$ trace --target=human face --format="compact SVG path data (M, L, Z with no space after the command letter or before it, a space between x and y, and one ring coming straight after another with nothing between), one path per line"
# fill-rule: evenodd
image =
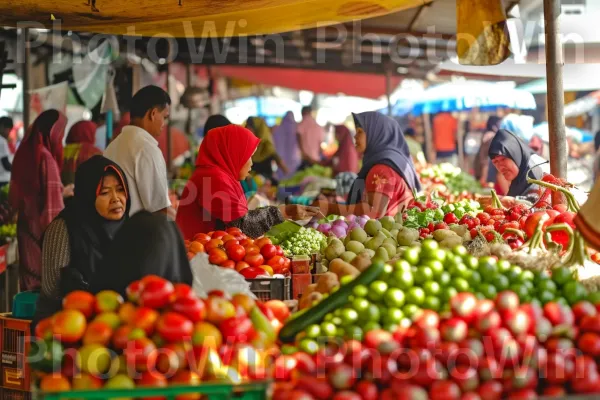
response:
M170 112L170 107L168 104L164 109L154 108L148 112L147 116L148 120L148 127L146 130L153 136L157 138L160 136L167 120L168 120Z
M367 140L366 133L362 128L358 128L356 133L355 140L355 147L357 151L359 154L363 154L365 152L367 145Z
M246 179L248 177L253 164L252 159L252 157L250 157L246 163L242 167L240 171L239 180L242 181Z
M95 206L99 215L108 220L115 221L121 220L125 213L127 197L125 189L122 183L118 178L111 174L109 174L104 176L99 193L96 198Z
M503 175L505 179L509 181L513 181L517 177L519 173L519 169L515 162L511 159L504 156L497 156L492 159L492 162L499 172Z

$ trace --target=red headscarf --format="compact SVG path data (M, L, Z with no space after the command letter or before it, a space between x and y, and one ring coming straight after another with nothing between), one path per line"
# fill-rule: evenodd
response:
M335 125L335 131L336 137L339 143L339 147L334 157L337 157L337 165L334 166L335 174L345 172L358 173L358 155L354 145L351 133L347 127L343 125Z
M59 172L62 167L63 159L63 140L67 119L65 115L54 109L45 111L37 117L17 150L12 166L10 198L16 209L20 201L36 200L39 195L44 179L40 168L44 153L49 153L56 162Z
M79 121L72 126L69 131L66 141L67 144L83 143L95 145L96 134L97 126L94 122L90 121Z
M252 156L260 141L252 132L240 126L234 125L212 129L202 142L196 163L196 169L184 190L177 215L177 223L186 239L191 239L195 234L214 230L217 219L228 223L244 216L248 211L246 198L239 181L240 171L244 165Z

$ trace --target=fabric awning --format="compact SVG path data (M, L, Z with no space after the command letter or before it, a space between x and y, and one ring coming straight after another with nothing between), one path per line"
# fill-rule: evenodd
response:
M213 69L220 76L239 79L249 82L271 86L279 86L291 89L312 91L318 93L336 95L342 93L346 95L370 98L375 99L385 94L386 87L385 76L373 74L344 72L286 68L264 67L218 66ZM399 85L401 78L396 76L391 76L392 90Z
M57 29L137 36L198 37L226 37L283 32L373 17L422 5L430 0L251 0L127 0L123 1L101 0L94 1L97 12L83 0L5 0L0 3L0 13L3 25L12 26L24 26L24 21L39 23L48 28L59 22Z

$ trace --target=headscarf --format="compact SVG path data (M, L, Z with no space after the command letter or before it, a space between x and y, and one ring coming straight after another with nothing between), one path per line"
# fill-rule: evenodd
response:
M64 164L61 173L62 181L65 185L74 183L76 171L80 165L95 155L103 153L95 145L97 125L93 122L89 121L79 121L72 126L66 140L67 145L64 148Z
M12 166L10 193L10 200L13 208L18 209L20 203L29 204L36 204L43 200L40 194L47 183L43 174L41 166L44 153L49 154L55 161L60 172L63 162L63 139L67 120L66 116L56 110L48 110L41 113L36 119L17 150Z
M338 149L334 157L337 157L337 163L334 167L335 175L345 172L348 172L356 174L358 171L358 156L352 137L350 130L345 125L336 125L335 130L336 138L339 144Z
M361 127L366 133L367 146L363 158L363 165L358 174L358 178L353 185L348 198L350 204L362 202L366 178L371 168L378 164L386 165L398 173L412 190L420 191L421 187L406 141L398 123L393 119L377 112L366 112L353 115L357 129Z
M273 139L277 153L283 160L289 170L289 174L284 176L281 170L278 171L279 178L283 179L294 174L301 163L301 154L298 146L297 133L297 125L293 113L289 110L282 120L280 125L275 128L273 132Z
M519 169L519 175L512 181L507 194L510 196L517 196L525 194L532 186L527 181L527 171L534 166L543 162L542 158L538 156L531 150L527 144L510 131L501 128L496 134L490 145L489 154L490 160L497 156L503 156L509 158L516 164ZM541 168L537 167L532 169L529 176L535 179L540 179L544 173Z
M224 116L220 114L214 114L216 115L211 115L204 124L203 133L204 137L211 130L215 128L226 126L231 124L231 122Z
M249 130L237 125L228 125L224 127L212 129L210 134L206 136L201 144L194 173L186 185L182 194L182 199L189 199L181 202L177 215L177 222L185 238L192 238L196 233L214 231L216 218L227 223L240 218L248 212L246 197L239 181L240 170L250 158L259 145L259 140Z
M125 296L126 287L133 282L151 274L156 275L175 283L181 283L192 284L193 277L183 240L175 224L165 215L159 214L155 215L146 211L140 211L124 223L109 247L101 268L97 269L91 284L93 294L103 290L113 290Z
M265 120L259 117L250 117L247 121L247 128L261 141L252 157L253 161L257 163L267 160L269 158L277 155L277 153L270 130L265 121Z
M73 125L70 129L66 139L66 144L79 144L83 143L95 145L95 139L97 126L94 122L90 121L79 121Z

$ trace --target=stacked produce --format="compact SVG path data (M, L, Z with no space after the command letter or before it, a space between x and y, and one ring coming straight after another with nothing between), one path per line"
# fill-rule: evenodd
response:
M284 250L279 246L273 245L272 241L265 237L255 240L249 238L237 228L228 228L227 231L217 231L206 234L202 233L196 234L193 241L186 243L188 251L188 258L193 258L198 252L207 252L210 263L221 267L234 269L239 272L247 279L253 279L260 276L271 276L275 274L285 275L289 273L290 260L284 256Z
M410 325L392 331L373 329L362 338L345 340L342 344L330 342L313 351L302 351L283 356L275 363L282 367L275 372L279 382L273 399L332 399L336 400L453 399L491 400L502 399L534 399L540 396L563 398L568 394L600 394L600 375L598 362L600 355L600 304L582 300L570 307L559 302L548 302L542 307L536 303L521 304L517 294L511 291L503 291L493 299L478 300L472 293L458 293L450 299L449 312L441 314L431 311L420 313Z
M4 185L0 191L0 243L6 243L12 239L16 237L16 225L15 221L17 213L12 208L10 205L8 196L9 192L9 185Z
M423 168L419 168L418 173L425 192L430 193L437 192L439 196L451 203L465 199L473 199L475 195L481 193L483 189L478 181L471 175L461 170L460 168L448 163L433 165Z
M71 292L64 298L62 311L40 322L36 328L37 341L33 341L28 361L39 380L38 384L42 391L52 391L112 389L132 389L136 387L164 387L168 385L197 385L202 382L215 381L236 384L244 381L264 379L267 375L265 354L273 349L276 333L289 312L283 303L276 301L263 304L245 295L236 295L228 299L220 292L212 292L204 299L196 297L188 285L174 284L156 276L148 276L131 284L127 289L129 302L125 302L119 294L111 291L102 291L95 295L82 291ZM180 397L194 400L202 398L200 394Z
M330 215L320 220L309 223L309 227L313 228L326 235L332 234L339 238L347 236L349 231L356 227L364 228L365 224L370 219L367 215L360 216L350 215L346 217L342 217L334 215Z
M319 253L326 244L326 237L315 229L302 227L295 232L287 232L275 238L272 238L273 243L280 244L283 250L284 255L288 257L302 255L308 256L315 253Z
M299 186L306 179L312 177L319 177L330 178L332 174L331 168L322 166L315 164L294 174L291 178L279 181L280 186L285 187Z

